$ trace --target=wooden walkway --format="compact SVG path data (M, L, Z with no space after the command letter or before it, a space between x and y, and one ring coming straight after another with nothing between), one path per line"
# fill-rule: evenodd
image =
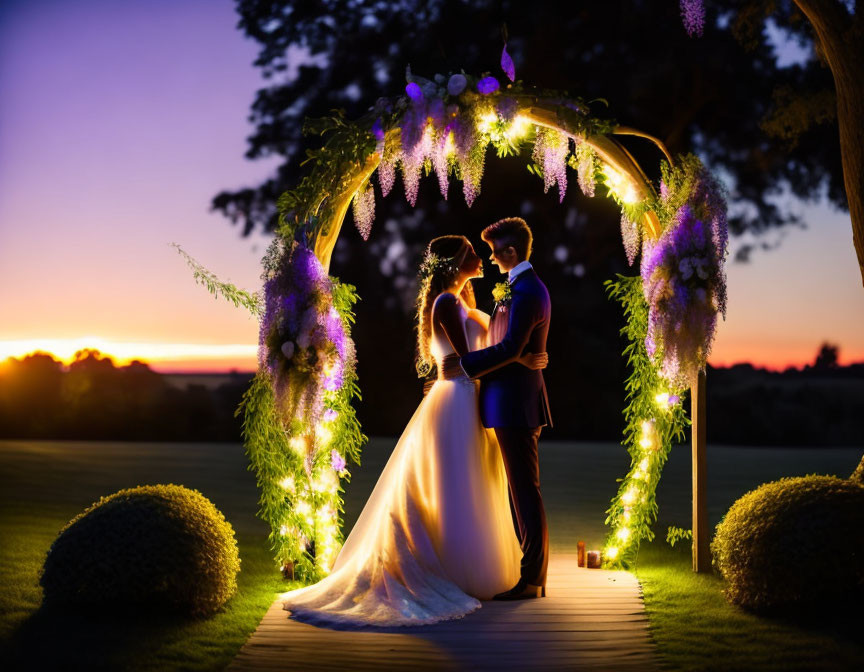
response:
M482 608L462 619L430 626L356 631L336 631L292 621L278 598L229 667L230 672L261 670L408 670L652 670L660 668L650 637L638 580L628 572L577 568L576 556L559 554L551 556L546 598L511 602L484 602Z

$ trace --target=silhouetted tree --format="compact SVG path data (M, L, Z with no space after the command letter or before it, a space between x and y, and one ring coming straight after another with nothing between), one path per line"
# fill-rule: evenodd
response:
M398 93L404 85L405 65L425 75L463 68L469 72L498 71L502 22L510 27L508 49L517 61L517 76L537 86L570 90L587 98L601 97L609 102L610 111L620 122L634 125L662 138L674 152L695 148L731 181L737 206L732 230L762 231L795 220L766 199L779 187L789 187L796 195L815 199L825 187L832 202L845 205L834 117L799 122L794 143L768 137L762 126L773 121L777 136L795 101L831 89L831 75L815 61L780 69L764 30L754 30L752 17L763 18L752 2L733 2L722 16L710 16L702 40L692 40L681 30L677 1L622 0L582 5L543 2L437 0L382 3L375 0L306 2L238 0L239 28L261 45L255 64L272 84L258 91L250 118L257 128L249 139L248 158L278 155L285 158L273 178L255 188L219 193L212 205L243 225L244 234L255 228L273 229L277 195L298 181L300 159L308 142L301 134L302 118L322 116L335 107L345 108L349 116L359 116L378 96ZM776 21L806 42L808 29L788 11L779 11ZM727 28L734 17L734 33L749 47L746 53ZM491 193L497 186L488 184L483 187Z
M0 365L0 433L6 436L16 436L25 435L35 438L46 438L50 436L57 418L62 412L62 364L47 353L37 352L21 359L9 358Z
M839 346L825 342L821 345L816 357L813 367L820 370L836 368L838 364L839 352Z
M808 125L791 141L780 133L767 134L765 124L782 125L785 97L831 89L831 75L815 61L780 69L764 30L754 33L746 51L728 28L740 2L706 28L703 39L690 39L680 25L678 3L625 0L591 3L438 0L394 2L327 0L316 3L238 0L239 28L261 46L255 63L269 83L256 94L250 118L256 128L249 138L248 159L277 155L283 159L272 178L253 188L221 192L212 205L242 227L243 233L274 228L277 196L297 182L305 149L317 141L301 135L303 117L325 116L333 108L344 108L349 117L359 116L380 96L394 96L404 89L406 64L417 74L498 71L504 23L509 27L508 50L516 61L518 79L543 87L562 89L595 101L591 110L661 137L674 153L694 149L731 184L733 200L731 230L762 233L796 220L768 198L780 187L807 199L824 194L838 206L844 203L838 141L833 116ZM426 242L440 233L463 233L477 239L481 227L505 215L520 214L530 222L538 239L533 260L552 289L555 310L550 337L552 363L547 372L557 431L586 438L613 438L620 429L625 371L621 361L620 310L605 298L601 283L618 272L629 272L621 247L617 209L603 198L587 199L573 187L560 206L525 169L526 157L488 162L481 195L469 211L453 186L449 202L442 201L433 180L424 180L415 211L406 206L397 185L391 198L378 202L376 225L367 244L350 230L341 236L334 255L333 273L358 286L361 297L355 331L364 399L358 410L369 431L399 432L422 392L413 372L412 328L414 275ZM660 158L650 143L628 138L628 147L655 177ZM489 278L477 284L482 308L494 280ZM387 376L380 376L381 363L387 361Z

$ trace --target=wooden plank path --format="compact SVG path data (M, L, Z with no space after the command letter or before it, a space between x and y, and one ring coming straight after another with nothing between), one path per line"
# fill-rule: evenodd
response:
M556 554L551 557L546 598L509 602L484 602L482 608L464 618L430 626L344 631L321 628L291 620L278 598L229 667L230 672L266 670L416 670L657 670L660 666L650 636L639 583L631 572L578 568L575 554Z

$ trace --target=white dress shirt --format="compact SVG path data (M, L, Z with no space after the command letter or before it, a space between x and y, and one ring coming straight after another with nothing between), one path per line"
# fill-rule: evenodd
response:
M526 260L520 262L508 272L508 282L512 284L517 275L529 269L533 268L530 262Z

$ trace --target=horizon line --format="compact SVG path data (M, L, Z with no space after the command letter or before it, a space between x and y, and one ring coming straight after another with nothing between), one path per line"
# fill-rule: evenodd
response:
M157 373L168 375L209 375L253 374L258 370L257 345L237 344L118 343L99 338L84 338L76 339L43 339L0 341L0 364L5 364L11 359L19 360L38 353L46 354L67 368L74 360L75 353L85 350L95 350L104 358L108 358L119 368L138 361ZM758 357L747 359L731 357L719 357L714 361L709 358L708 363L712 368L725 369L740 365L748 365L756 369L778 372L794 369L800 370L814 365L815 359L812 355L805 359L790 360L772 362ZM854 356L849 358L838 357L838 366L843 367L864 364L864 359L859 359ZM146 354L141 350L150 350L151 354Z

